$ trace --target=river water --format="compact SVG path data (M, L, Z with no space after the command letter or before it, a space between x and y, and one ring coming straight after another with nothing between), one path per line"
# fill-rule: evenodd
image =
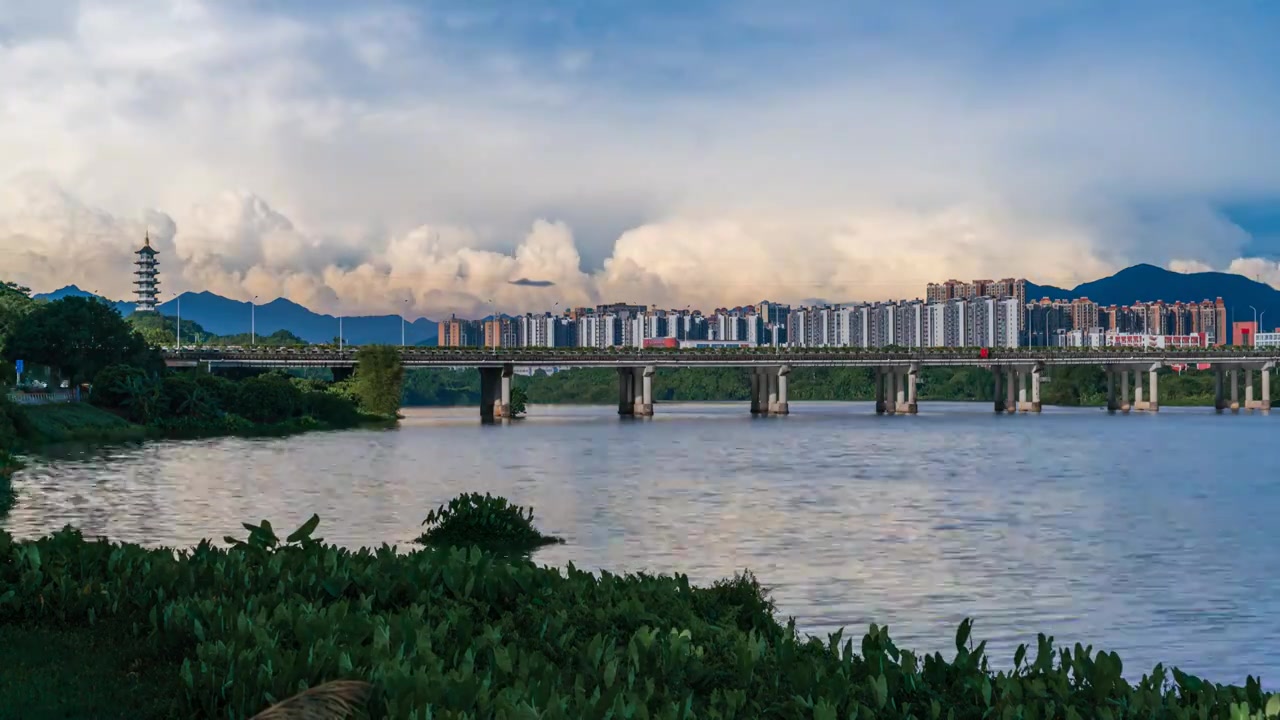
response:
M952 653L955 626L968 615L1002 665L1008 665L1017 642L1033 643L1036 632L1120 653L1132 678L1161 661L1224 683L1260 674L1269 687L1280 673L1280 417L1216 415L1207 409L1164 408L1158 415L1109 416L1100 410L1046 408L1042 415L994 416L986 404L927 403L916 417L875 417L868 403L794 403L787 418L751 418L745 403L660 405L653 419L620 419L606 407L531 407L529 420L483 427L474 408L413 410L397 430L318 433L283 439L220 439L66 451L34 461L15 478L17 502L0 526L19 537L33 537L70 523L90 534L153 545L188 546L202 539L245 534L238 523L266 518L286 533L316 511L324 539L346 545L409 544L428 510L465 491L488 491L534 507L538 526L569 541L536 554L541 563L618 571L685 572L696 582L709 582L748 567L772 589L780 610L810 634L887 623L901 648Z

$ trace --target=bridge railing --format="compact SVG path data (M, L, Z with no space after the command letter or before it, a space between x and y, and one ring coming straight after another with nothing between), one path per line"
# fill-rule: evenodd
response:
M569 362L613 363L633 359L638 362L667 360L675 358L692 363L733 359L748 361L821 361L839 358L870 362L959 361L969 364L980 361L1004 362L1097 359L1105 362L1154 360L1159 359L1280 360L1280 350L1227 347L1221 348L1179 348L1163 349L1103 348L1082 349L1050 348L989 349L984 355L980 349L937 348L909 349L819 347L770 347L725 349L551 348L528 347L488 349L468 347L464 348L406 348L401 351L406 360L453 360L469 363L563 360ZM226 348L167 352L166 359L192 361L218 359L253 361L280 361L341 359L348 363L355 357L356 350L310 346L298 348Z

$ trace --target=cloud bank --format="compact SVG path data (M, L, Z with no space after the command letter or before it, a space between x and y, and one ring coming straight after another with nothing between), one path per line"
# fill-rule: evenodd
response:
M73 5L0 0L0 155L15 174L0 181L0 251L5 275L43 290L71 283L120 297L129 292L130 255L148 230L161 253L166 290L209 290L237 298L285 296L320 310L448 315L612 301L711 307L757 301L918 297L926 282L951 277L1023 275L1040 282L1071 286L1135 262L1225 268L1280 283L1269 249L1220 208L1226 200L1280 198L1280 145L1270 139L1280 120L1280 56L1266 37L1278 26L1276 13L1260 5L1225 16L1199 4L1027 9L992 0L925 14L910 3L856 10L817 1L781 16L764 3L697 3L679 15L532 2L480 12L463 3L246 3L205 0L87 0Z

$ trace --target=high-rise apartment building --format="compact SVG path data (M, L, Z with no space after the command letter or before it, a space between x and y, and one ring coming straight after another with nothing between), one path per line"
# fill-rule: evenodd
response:
M482 336L480 324L475 321L460 319L452 314L448 320L443 320L438 323L438 331L437 344L442 347L454 347L477 346L481 344Z

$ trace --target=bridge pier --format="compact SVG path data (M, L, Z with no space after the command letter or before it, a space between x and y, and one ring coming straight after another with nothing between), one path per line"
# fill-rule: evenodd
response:
M1227 406L1224 397L1224 370L1220 367L1215 366L1213 369L1214 373L1215 409L1216 413L1221 414Z
M889 415L897 415L897 370L894 368L886 368L884 371L884 400L884 414Z
M635 396L634 415L646 417L653 415L652 378L657 370L652 366L647 366L640 370L632 370L633 380L636 373L640 373L640 383L634 383Z
M1121 379L1121 388L1120 411L1124 414L1129 413L1131 408L1130 402L1129 385L1129 372L1123 368L1118 371Z
M791 365L782 365L778 370L777 376L778 380L778 400L777 405L768 410L775 415L791 415L791 402L787 400L787 375L791 374Z
M1233 366L1229 371L1230 383L1230 408L1233 414L1238 414L1240 409L1239 396L1239 369Z
M1005 400L1006 412L1011 414L1015 414L1019 411L1018 402L1018 393L1020 381L1017 369L1013 366L1006 369L1006 396Z
M1004 413L1006 410L1002 384L1002 369L998 367L992 367L993 385L994 412L997 414Z
M1159 412L1158 387L1158 365L1153 365L1148 371L1149 398L1147 408L1149 412Z
M1116 382L1115 384L1116 373L1112 367L1105 368L1107 380L1107 413L1114 414L1119 408L1116 395Z
M1272 364L1268 362L1261 371L1261 397L1259 410L1268 414L1271 408L1270 387L1270 380Z
M907 387L907 399L905 412L913 415L918 413L918 399L917 386L919 370L919 364L912 364L906 371L904 375Z
M1039 413L1042 411L1041 398L1041 378L1043 369L1041 365L1035 365L1030 372L1030 388L1031 394L1030 411L1034 413Z
M877 415L882 415L886 413L885 382L884 373L883 369L875 366L873 376L873 382L875 394L875 411Z
M481 378L480 399L480 412L482 422L492 422L496 419L511 417L510 407L511 387L513 368L510 364L502 367L483 367L479 368Z
M1133 372L1134 380L1134 400L1132 408L1135 411L1145 411L1147 407L1143 400L1143 391L1142 370L1135 369Z
M633 368L618 368L618 385L619 389L618 414L625 417L633 416L635 411L635 374Z

